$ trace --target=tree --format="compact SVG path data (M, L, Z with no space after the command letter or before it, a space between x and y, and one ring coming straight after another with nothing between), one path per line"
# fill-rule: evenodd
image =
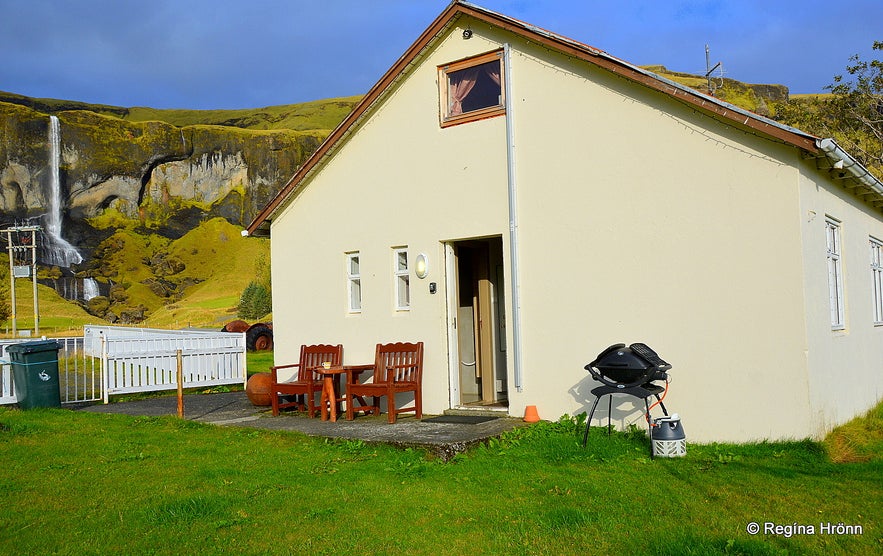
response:
M836 75L833 83L825 88L831 92L830 96L805 99L798 98L788 102L777 114L777 119L818 136L834 138L840 145L879 178L883 180L883 61L877 60L865 61L855 54L846 69L847 75ZM883 42L875 41L872 48L876 51L883 51Z
M257 258L255 265L255 279L250 282L242 292L237 312L239 317L248 320L261 318L272 312L272 304L269 266L269 261L267 255L262 255Z

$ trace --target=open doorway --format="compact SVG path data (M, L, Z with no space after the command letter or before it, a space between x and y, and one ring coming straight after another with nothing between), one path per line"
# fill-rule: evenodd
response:
M502 237L484 239L447 242L446 247L448 274L447 288L449 309L448 327L451 371L451 407L508 407L505 314Z

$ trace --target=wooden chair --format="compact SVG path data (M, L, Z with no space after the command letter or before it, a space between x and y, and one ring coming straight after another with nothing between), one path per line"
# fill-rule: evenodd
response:
M278 416L280 409L297 406L300 411L307 411L309 416L313 417L320 409L315 399L315 393L321 393L323 385L322 375L315 372L315 368L321 367L324 362L329 361L333 367L341 365L342 359L343 345L301 345L299 363L270 367L271 373L271 402L273 415ZM290 380L282 382L278 381L277 370L297 368L297 372ZM298 396L294 401L280 403L280 396L293 396ZM306 404L299 400L300 396L305 396Z
M422 388L423 342L408 343L377 344L374 364L366 365L348 366L346 390L347 410L347 419L352 420L357 412L362 411L380 415L380 397L387 396L388 423L392 424L396 422L396 418L399 413L414 411L417 419L422 418ZM395 399L396 393L414 392L414 405L397 409ZM364 371L373 369L373 376L370 382L358 383L358 376ZM370 406L365 402L363 396L372 396L373 402ZM360 401L363 405L355 405L354 400Z

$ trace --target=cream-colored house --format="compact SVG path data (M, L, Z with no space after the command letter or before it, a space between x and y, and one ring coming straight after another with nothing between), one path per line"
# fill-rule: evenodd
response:
M723 441L816 437L873 406L883 395L883 308L880 259L883 239L883 185L831 140L822 140L680 86L598 50L469 3L453 2L401 57L247 229L252 234L271 232L276 364L296 361L301 343L343 343L345 364L370 363L376 342L424 341L424 411L431 414L458 407L491 407L518 417L532 404L546 420L591 408L595 383L583 367L611 343L645 342L673 365L666 406L680 414L690 440ZM643 403L617 396L612 416L620 425L642 424ZM606 402L595 415L606 422Z

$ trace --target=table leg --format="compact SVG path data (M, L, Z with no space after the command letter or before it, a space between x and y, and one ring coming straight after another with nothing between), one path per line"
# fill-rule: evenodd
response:
M320 398L321 410L321 418L323 421L329 419L329 413L331 422L336 422L337 413L336 406L336 399L334 389L333 378L330 374L323 377L323 387Z

